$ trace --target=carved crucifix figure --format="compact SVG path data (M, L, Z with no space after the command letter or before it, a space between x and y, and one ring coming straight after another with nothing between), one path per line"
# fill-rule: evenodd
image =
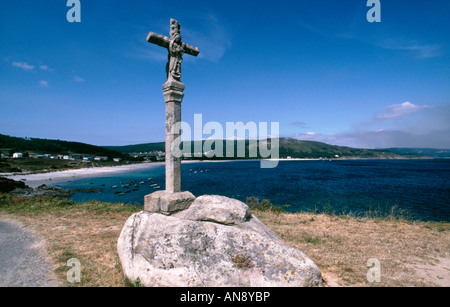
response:
M181 157L174 156L172 145L175 139L179 139L181 132L181 116L181 103L184 96L183 92L185 87L181 80L181 66L183 54L188 54L196 57L200 52L198 48L190 45L183 42L180 33L180 24L174 19L170 19L170 38L165 36L150 32L147 37L147 41L168 49L168 62L166 67L167 77L167 82L163 85L164 97L166 104L166 135L165 148L166 188L166 192L173 193L181 192Z
M168 57L168 61L166 69L168 81L173 80L180 81L181 75L181 67L182 57L184 53L194 56L198 56L199 52L200 52L198 48L191 45L185 43L181 41L180 28L180 24L174 19L170 19L170 38L165 36L150 32L147 37L147 41L151 43L155 44L168 49L169 53Z

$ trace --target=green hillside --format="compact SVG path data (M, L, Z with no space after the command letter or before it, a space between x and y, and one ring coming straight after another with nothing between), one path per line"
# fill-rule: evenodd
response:
M165 142L150 143L122 146L109 146L101 147L83 143L66 141L34 138L22 138L9 136L0 134L0 152L6 153L21 152L27 152L37 154L77 154L126 158L130 159L130 154L143 153L165 152ZM417 149L412 150L386 149L380 150L360 149L342 146L337 146L319 142L311 141L303 141L290 138L279 138L279 158L333 158L337 157L358 158L386 158L390 159L425 156L429 153L433 153L433 150ZM230 155L239 159L246 158L262 158L259 152L259 142L255 140L244 140L234 141L216 140L213 144L211 149L216 150L215 146L221 146L223 149L222 153L223 157L218 159L230 159ZM193 158L202 159L206 159L205 153L210 146L205 146L205 140L201 141L189 142L183 142L182 147L190 146L190 152L193 153ZM245 156L243 157L237 153L239 148L245 148ZM250 156L249 152L257 152L257 157ZM234 150L232 155L230 149L232 143ZM227 158L227 150L229 153Z
M133 145L119 146L105 146L104 148L111 150L117 151L126 154L144 152L161 151L165 152L165 143L163 142L160 142L156 143L149 143Z
M335 158L336 156L343 157L366 158L388 158L392 159L404 157L402 155L385 150L379 150L359 149L341 146L330 145L325 143L310 141L303 141L290 138L279 138L279 152L280 158ZM156 151L164 151L164 141L157 143L151 143L123 146L108 146L104 148L122 152L127 154L136 153L142 153ZM249 158L249 148L260 145L257 141L242 140L240 141L232 141L234 146L234 157L240 158L237 153L238 148L243 145L245 149L245 158ZM198 148L204 148L205 141L200 141L190 142L191 150L192 153L199 155ZM224 159L230 159L226 157L227 141L221 140L216 140L216 146L222 144ZM183 142L182 147L189 146L189 143ZM261 158L258 151L257 158ZM203 154L202 159L206 158ZM216 148L212 146L213 151Z
M288 138L280 138L280 156L285 157L290 156L293 158L318 158L322 157L327 158L332 158L337 156L342 157L376 158L397 158L398 155L390 152L365 149L360 149L348 147L332 145L320 142L312 141L304 141Z
M101 147L78 142L73 142L56 140L33 138L22 138L9 136L0 134L0 152L5 152L9 153L18 152L29 152L41 154L82 154L100 156L119 157L123 158L124 156L122 153Z
M423 155L435 158L450 158L450 149L443 149L421 148L387 148L385 149L380 149L383 150L388 151L403 155Z

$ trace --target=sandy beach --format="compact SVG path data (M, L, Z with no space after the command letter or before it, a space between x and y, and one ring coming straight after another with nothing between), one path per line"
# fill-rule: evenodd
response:
M106 174L119 173L151 168L164 165L164 162L156 162L152 163L144 163L106 167L95 167L61 171L33 174L27 174L9 175L4 177L18 181L24 181L26 185L32 188L35 188L44 184L48 185L64 181L82 178L105 175Z
M81 178L85 178L106 175L106 174L121 173L137 170L146 169L164 165L164 162L152 162L150 163L141 163L125 165L104 167L94 167L60 171L30 174L1 174L1 176L18 181L22 181L31 188L36 188L44 184L49 185L57 183ZM228 162L233 160L216 160L211 161L195 160L184 160L181 164L208 162ZM239 160L234 160L235 161L241 161Z

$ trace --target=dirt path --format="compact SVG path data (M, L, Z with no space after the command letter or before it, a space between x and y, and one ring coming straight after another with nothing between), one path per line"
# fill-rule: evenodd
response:
M26 231L20 223L10 220L0 220L0 287L53 287L58 286L57 280L48 274L52 267L45 257L40 251L43 243Z

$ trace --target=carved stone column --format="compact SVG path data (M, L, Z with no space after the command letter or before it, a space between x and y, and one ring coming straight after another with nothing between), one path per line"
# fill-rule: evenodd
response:
M183 90L184 92L185 85L181 82L174 80L169 80L163 85L164 97L166 105L165 150L165 163L166 185L165 190L170 193L181 192L181 157L174 156L172 149L172 145L175 139L181 137L181 125L175 123L181 123L181 105L184 95Z

